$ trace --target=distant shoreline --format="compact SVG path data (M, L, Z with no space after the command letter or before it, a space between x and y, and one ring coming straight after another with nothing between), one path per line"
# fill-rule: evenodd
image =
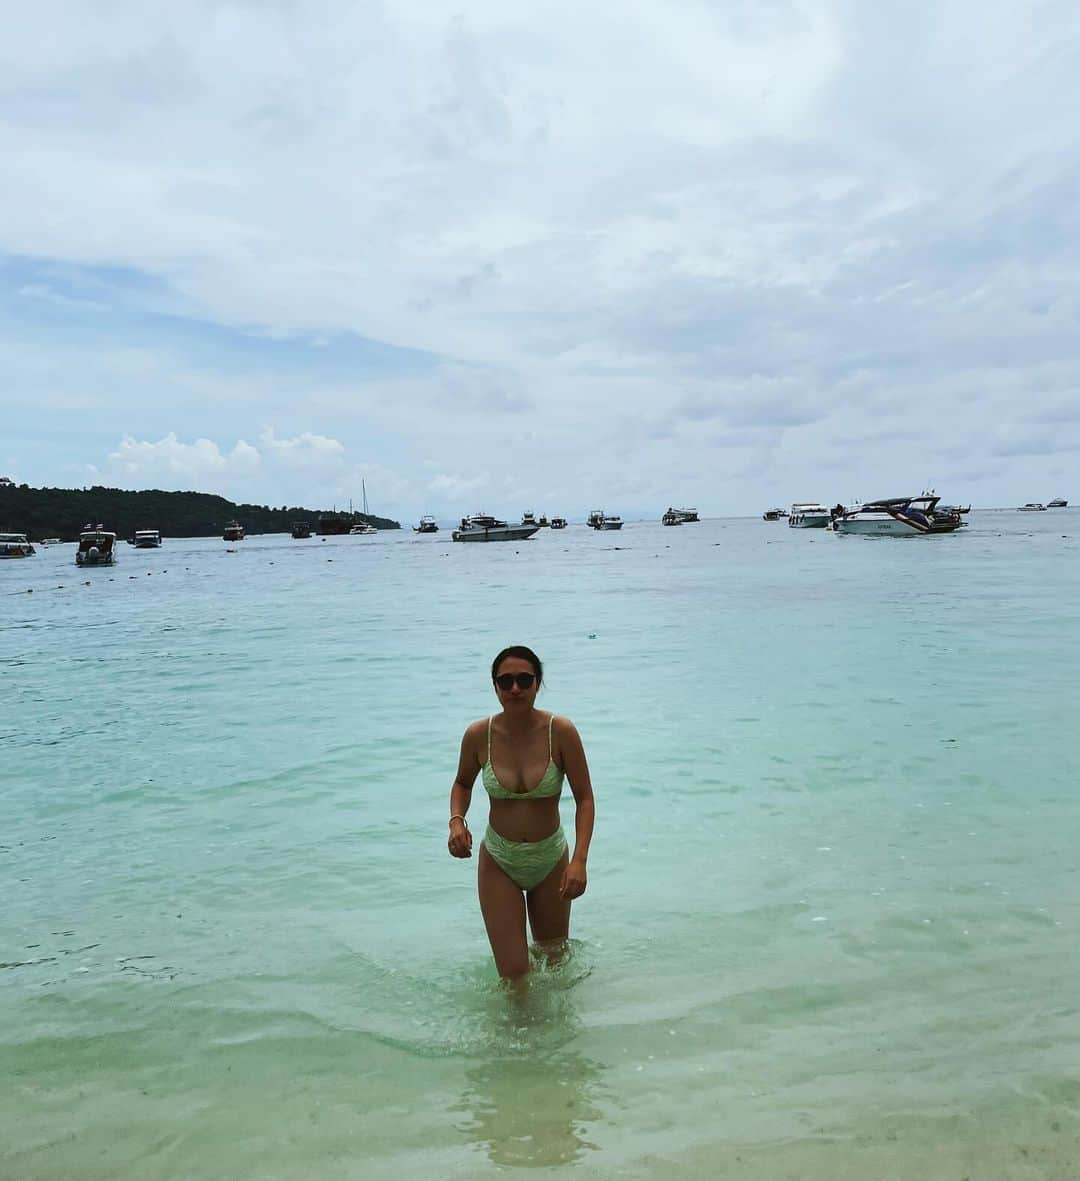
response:
M228 521L238 521L249 535L290 532L295 523L306 522L317 533L320 521L328 523L330 532L346 532L350 524L368 523L379 529L401 529L399 521L370 514L285 506L276 509L269 506L233 502L217 495L195 492L154 490L133 491L97 486L85 489L35 488L28 485L1 484L0 489L0 531L24 532L32 542L48 537L75 540L86 523L98 524L122 537L131 537L137 529L156 529L165 537L219 537Z

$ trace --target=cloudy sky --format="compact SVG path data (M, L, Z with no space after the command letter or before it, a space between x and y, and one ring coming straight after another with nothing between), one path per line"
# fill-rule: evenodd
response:
M23 8L0 40L0 473L38 485L191 488L264 504L343 505L366 483L372 510L404 520L472 511L657 515L670 503L696 504L705 515L739 515L796 499L849 500L935 488L949 499L995 506L1074 495L1080 439L1080 10L1074 0L989 5L980 0L787 0L510 4L504 0L343 2L43 2Z

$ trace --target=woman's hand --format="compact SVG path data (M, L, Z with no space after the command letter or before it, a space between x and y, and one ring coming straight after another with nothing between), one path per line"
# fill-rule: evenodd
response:
M458 858L468 858L472 856L472 835L463 819L455 818L450 824L450 834L448 840L448 848L451 856Z
M587 884L586 867L584 861L571 860L563 874L560 890L560 896L565 900L572 900L579 897L585 892Z

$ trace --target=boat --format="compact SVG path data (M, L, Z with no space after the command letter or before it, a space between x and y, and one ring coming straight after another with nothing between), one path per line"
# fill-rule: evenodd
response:
M776 508L767 510L763 513L763 520L768 521L777 521L787 517L787 511L781 508Z
M435 533L439 531L439 527L434 517L430 515L421 516L418 526L414 526L414 531L420 533Z
M311 537L311 528L309 523L305 521L297 521L292 524L291 529L291 535L293 539L306 539Z
M352 524L348 531L350 535L377 535L378 529L369 520L370 515L366 493L366 481L362 479L362 514L363 519L359 522Z
M0 559L32 557L36 552L33 545L29 541L25 533L0 533Z
M351 514L338 513L334 512L321 515L317 520L316 531L320 536L330 536L347 535L354 521Z
M539 529L538 524L527 525L523 524L511 525L488 514L482 513L475 513L470 516L462 518L459 528L452 530L452 539L456 542L484 542L524 540L533 536Z
M550 527L550 521L546 515L542 514L537 522L540 528L545 528Z
M667 514L673 514L679 517L681 523L696 523L700 521L699 515L697 510L693 508L676 508L668 506Z
M244 528L240 523L234 520L225 525L222 536L224 541L235 541L244 540Z
M826 528L829 523L830 517L829 510L819 503L815 502L797 502L792 504L788 518L788 524L790 528Z
M1063 508L1068 507L1068 501L1063 498L1054 498L1047 504L1047 508Z
M673 509L669 508L662 516L661 521L662 525L667 526L681 526L684 522L683 517Z
M116 559L116 533L104 530L102 524L86 524L81 532L75 559L78 566L112 566Z
M135 548L159 548L163 542L159 531L155 529L149 530L136 530L132 539L132 543Z
M884 499L851 506L839 512L833 510L832 529L838 533L884 536L910 536L952 532L960 528L962 522L960 513L956 509L938 510L940 497L929 492L919 496Z
M531 511L526 510L522 515L521 522L522 525L534 525L539 527L539 523L536 519L535 514Z
M566 519L558 516L554 516L551 518L550 525L551 529L556 530L564 529L567 527L567 523Z
M623 523L621 518L617 515L608 515L602 510L592 510L588 515L586 523L589 527L599 530L617 530L622 528Z
M1046 511L1046 506L1037 502L1030 502L1020 507L1019 507L1017 511L1026 512L1039 512Z

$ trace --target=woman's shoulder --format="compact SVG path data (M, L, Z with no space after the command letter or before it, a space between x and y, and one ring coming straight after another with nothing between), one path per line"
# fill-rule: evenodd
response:
M558 736L569 736L578 734L577 728L569 717L550 713L550 723L553 733Z
M482 735L486 737L487 730L490 718L485 717L471 722L467 726L465 730L465 738L474 739Z

